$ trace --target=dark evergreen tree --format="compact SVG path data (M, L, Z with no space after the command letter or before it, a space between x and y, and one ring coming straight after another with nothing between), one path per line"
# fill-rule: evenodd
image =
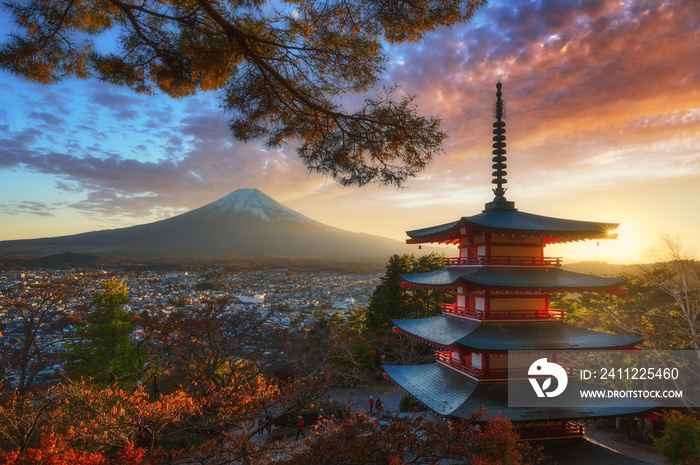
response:
M402 274L424 273L441 269L445 266L444 257L435 253L416 258L413 254L393 255L386 266L386 273L371 297L365 316L365 327L368 331L377 332L386 332L392 330L392 318L419 318L437 315L441 312L441 305L454 299L453 293L418 289L406 289L401 287Z

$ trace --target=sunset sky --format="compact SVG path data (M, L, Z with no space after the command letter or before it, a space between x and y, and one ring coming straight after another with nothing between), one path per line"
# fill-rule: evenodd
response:
M420 112L440 117L449 136L442 155L403 190L389 187L344 188L321 176L308 174L291 144L278 151L267 151L262 144L236 142L230 135L216 92L178 100L161 95L150 97L96 81L70 81L43 87L0 71L0 240L55 236L145 223L175 215L211 202L238 188L254 187L303 214L330 226L405 240L404 231L441 224L479 213L491 198L492 112L496 82L501 80L507 107L508 198L522 211L565 218L621 223L618 240L582 243L545 251L549 255L575 260L604 256L624 261L646 261L645 250L657 244L662 233L678 237L692 255L700 253L700 5L699 1L494 1L479 10L471 22L435 32L421 42L390 49L385 85L397 84L403 93L416 94ZM0 26L3 36L13 28L2 12Z

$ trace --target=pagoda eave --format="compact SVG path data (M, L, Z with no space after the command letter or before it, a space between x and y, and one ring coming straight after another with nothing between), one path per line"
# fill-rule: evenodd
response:
M459 283L443 285L426 285L416 284L404 281L399 284L401 288L421 289L440 290L455 290L460 287Z
M550 236L543 236L543 244L547 245L569 243L585 241L586 240L607 240L618 239L618 233L604 233L597 237L593 236L574 237Z
M445 350L449 349L453 349L457 347L456 343L446 344L441 344L435 341L430 340L422 338L403 330L397 326L392 327L392 332L396 334L401 334L405 335L425 344L436 348Z
M459 243L460 239L460 233L456 231L449 234L423 238L407 239L405 244L420 244L435 243L454 244Z
M484 285L473 285L467 282L463 282L444 284L418 284L405 281L400 283L400 287L407 289L415 289L438 290L446 291L449 290L456 290L461 288L467 291L494 290L508 292L517 292L521 294L540 294L544 292L561 292L582 293L586 292L601 293L605 293L615 295L626 295L629 289L617 286L600 288L590 287L549 287L541 286L536 288L496 285L492 286Z
M621 286L627 281L623 278L612 278L586 275L549 267L454 267L425 273L401 275L403 281L400 286L407 288L439 289L444 290L463 288L469 290L496 290L526 292L601 292L624 295L627 290Z
M432 242L438 242L442 238L448 238L483 233L490 233L535 236L543 236L550 239L550 243L571 241L588 240L613 239L617 236L613 231L619 227L618 223L591 222L548 217L526 213L513 209L484 211L480 214L469 217L463 217L456 221L441 225L405 232L410 238L407 243Z
M447 349L460 348L470 351L505 352L512 350L615 350L631 348L643 341L643 338L608 333L586 329L559 321L526 322L512 323L481 323L443 315L434 317L418 319L396 319L392 320L397 330L433 346Z
M618 233L610 234L602 234L598 236L585 235L581 236L571 236L567 237L559 236L549 236L536 233L510 231L506 232L498 230L480 229L482 230L472 230L473 234L496 233L523 237L527 236L534 237L543 237L543 245L551 245L580 242L590 240L601 240L618 239ZM427 244L441 244L454 245L459 244L460 238L467 236L460 234L457 230L448 234L444 234L435 236L406 239L406 244L410 245Z
M595 418L641 414L657 407L656 403L650 402L646 405L640 406L633 403L617 400L613 403L607 403L599 399L592 399L590 405L583 407L557 408L508 407L508 383L482 383L462 375L438 363L424 365L410 365L406 366L384 365L383 368L386 375L412 396L438 415L452 419L468 419L481 408L485 408L490 415L501 414L514 422L530 422L560 420L583 420Z

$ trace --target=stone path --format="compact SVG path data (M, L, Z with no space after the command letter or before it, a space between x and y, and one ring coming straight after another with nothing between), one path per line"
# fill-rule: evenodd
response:
M383 406L385 411L393 413L399 413L399 402L405 393L398 386L386 385L384 386L365 386L339 389L332 389L329 394L333 400L347 403L348 397L348 392L352 392L351 401L351 409L354 413L360 411L367 413L369 412L369 397L372 396L375 400L381 398Z
M595 428L588 428L586 432L586 437L595 442L611 449L619 453L648 463L652 465L665 465L663 457L657 454L649 447L625 441L618 435Z

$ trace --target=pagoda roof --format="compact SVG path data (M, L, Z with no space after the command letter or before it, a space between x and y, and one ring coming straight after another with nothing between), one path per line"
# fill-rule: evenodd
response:
M616 349L633 346L643 341L643 338L614 334L591 330L558 321L534 322L481 323L443 315L434 317L418 319L398 319L392 320L397 328L432 345L445 348L461 348L490 351L525 350L595 350Z
M474 267L472 268L447 268L425 273L400 275L405 280L404 287L419 287L449 289L453 289L461 285L474 289L487 289L583 292L587 291L598 292L625 293L620 286L627 281L623 278L602 277L566 271L559 268L518 268Z
M459 237L461 228L466 227L474 233L485 232L525 235L542 236L547 238L546 243L563 242L591 239L613 239L618 235L609 233L618 227L619 223L592 222L557 218L537 215L519 211L514 209L488 209L479 214L462 218L451 223L405 232L410 238L407 242L411 243L434 242L449 242Z
M406 391L437 414L456 419L466 419L483 406L491 416L502 414L513 422L596 418L600 417L629 415L644 412L658 405L650 402L648 406L640 407L637 399L611 399L608 404L606 399L590 399L590 404L583 407L508 407L508 383L480 383L439 364L435 364L398 366L394 365L383 365L385 373ZM583 384L575 380L569 380L570 385ZM579 389L575 388L568 390L575 392Z

